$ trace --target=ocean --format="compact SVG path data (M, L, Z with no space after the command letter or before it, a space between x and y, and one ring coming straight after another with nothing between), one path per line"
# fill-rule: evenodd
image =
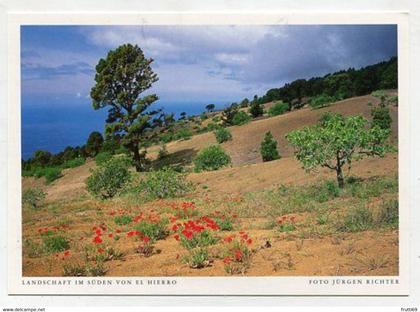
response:
M21 113L22 119L22 158L26 160L32 156L36 150L45 150L55 153L62 151L66 146L79 146L84 145L91 131L98 131L103 133L107 110L103 109L95 111L89 102L81 103L79 101L73 105L66 103L53 105L35 104L32 103L28 105L23 104ZM208 103L199 103L195 102L177 103L166 104L158 101L150 107L155 109L163 106L165 112L170 113L175 113L177 118L181 112L185 112L189 115L197 115L206 110L205 107ZM223 108L227 103L217 105L217 108Z

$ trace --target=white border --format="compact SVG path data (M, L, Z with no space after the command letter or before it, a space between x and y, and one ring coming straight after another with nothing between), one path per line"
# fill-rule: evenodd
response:
M175 14L163 13L135 14L75 13L21 14L17 13L9 14L8 25L8 80L9 84L8 95L8 216L8 294L115 294L133 295L137 294L152 295L400 295L408 295L409 289L409 165L409 136L408 73L408 17L406 13L337 13L331 12L327 14L294 13L290 12L284 13L236 14L232 13L199 13ZM22 286L22 280L75 280L76 278L22 278L21 235L21 219L20 136L20 26L29 24L80 25L134 25L138 24L149 25L211 25L234 24L263 25L274 24L398 24L399 99L399 157L400 237L399 268L399 285L343 285L339 287L323 286L313 286L308 284L310 277L173 277L130 278L134 285L128 286L97 287L72 285L67 287L47 286ZM154 280L176 280L176 286L136 286L134 280ZM127 280L127 278L108 278L82 278L86 280ZM379 277L341 277L347 279L359 279L366 280ZM322 279L336 279L340 277L318 277Z

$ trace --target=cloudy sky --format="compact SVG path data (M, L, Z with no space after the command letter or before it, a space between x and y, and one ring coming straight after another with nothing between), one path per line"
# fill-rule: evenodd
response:
M106 52L124 43L138 44L143 50L146 56L154 59L152 66L159 78L152 91L157 93L165 107L178 103L215 103L221 105L255 95L263 95L269 88L281 86L285 83L300 78L308 78L351 67L359 67L385 60L397 54L397 45L396 26L389 25L295 26L289 26L23 26L21 32L22 90L23 105L74 105L89 102L89 92L93 84L94 68L100 58L106 56Z

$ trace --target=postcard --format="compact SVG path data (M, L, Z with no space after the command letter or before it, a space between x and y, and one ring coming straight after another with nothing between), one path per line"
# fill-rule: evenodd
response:
M409 282L408 253L408 83L407 20L404 14L115 14L16 14L9 14L9 138L8 277L10 294L247 295L407 295Z

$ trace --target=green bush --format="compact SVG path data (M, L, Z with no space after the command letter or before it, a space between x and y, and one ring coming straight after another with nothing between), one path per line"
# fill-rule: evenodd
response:
M225 142L226 142L232 139L232 135L231 133L228 129L224 128L219 128L214 131L214 132L216 139L219 144Z
M44 173L43 174L46 180L47 185L48 184L61 177L62 177L62 173L60 168L54 167L47 167L43 169Z
M128 158L124 157L114 157L107 161L101 166L93 170L91 176L89 176L86 182L87 188L90 193L96 197L103 199L108 199L113 197L121 192L127 185L131 179L131 175L129 170L130 162Z
M51 253L56 252L60 252L66 250L70 248L68 240L61 236L57 235L44 235L42 239L44 246L46 251Z
M187 140L191 138L192 136L192 131L188 128L180 128L174 135L174 139L177 140Z
M270 131L265 134L265 137L261 144L260 151L262 158L264 162L269 161L275 160L280 158L280 156L277 149L277 142L273 137Z
M35 188L31 188L24 190L22 194L22 203L34 209L35 209L39 206L40 202L45 198L46 194L42 190Z
M289 110L289 104L281 101L276 103L271 107L269 108L268 113L271 116L275 116L283 114Z
M193 187L192 183L188 182L186 178L185 174L179 173L173 169L167 167L157 171L153 171L147 174L146 178L141 181L139 188L140 190L145 192L147 196L151 199L160 198L170 198L179 197L184 195L191 191Z
M168 220L166 219L161 219L160 221L156 222L149 222L145 220L140 221L135 227L135 229L144 235L149 237L152 241L163 239L168 236L168 232L167 228Z
M345 232L352 232L365 231L371 228L373 224L373 218L372 214L370 210L363 206L358 207L351 210L346 214L342 223L340 223L338 229Z
M234 125L243 125L247 123L251 120L251 116L245 112L241 111L238 112L234 114L236 115L233 116L232 123Z
M392 120L388 107L384 107L381 106L372 108L371 112L372 120L372 127L377 126L382 129L386 130L391 128Z
M330 105L331 103L335 101L335 98L331 96L324 94L322 94L318 96L312 98L309 104L313 109L316 109L326 107Z
M230 164L231 160L230 156L224 151L220 145L213 145L208 147L201 150L197 155L194 160L195 170L196 172L205 171L217 170L221 168Z
M85 159L80 157L70 160L66 161L63 165L63 168L67 169L68 168L73 168L78 167L84 164L85 163Z
M103 165L104 163L110 160L113 156L111 152L101 152L96 155L95 160L96 164L99 166Z
M251 104L249 111L253 118L256 118L263 115L264 113L264 109L263 105L259 103L260 102L254 100Z

